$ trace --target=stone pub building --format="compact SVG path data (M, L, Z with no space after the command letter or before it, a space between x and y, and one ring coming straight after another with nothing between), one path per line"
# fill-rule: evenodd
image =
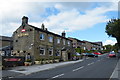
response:
M47 29L43 23L41 26L41 28L36 27L28 24L28 17L23 16L22 21L22 23L20 27L15 31L14 30L13 37L13 55L16 56L24 56L27 60L27 58L31 58L32 60L33 61L43 59L51 60L52 58L52 60L56 59L56 58L60 60L61 58L64 61L66 61L70 59L71 59L72 55L72 41L65 37L66 33L64 32L60 35L53 33L47 30Z

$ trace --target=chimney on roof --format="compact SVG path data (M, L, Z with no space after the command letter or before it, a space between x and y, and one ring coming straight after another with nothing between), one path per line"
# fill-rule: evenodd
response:
M44 30L45 30L45 26L42 22L41 29Z
M63 37L67 36L66 35L65 31L63 31L62 34Z
M49 31L47 30L49 29L45 28L46 31Z
M23 23L29 24L28 23L28 17L24 16L23 15L22 22Z
M22 22L22 26L26 26L24 25L28 24L28 17L24 16L23 15Z

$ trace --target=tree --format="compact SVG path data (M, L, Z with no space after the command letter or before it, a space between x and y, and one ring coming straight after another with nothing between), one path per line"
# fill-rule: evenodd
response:
M113 49L116 53L119 49L119 47L117 43L114 45L113 44Z
M112 19L107 23L106 27L106 31L105 32L111 37L112 37L116 38L119 48L120 46L120 19Z
M104 47L105 49L104 50L105 52L109 52L113 50L113 46L111 45L105 45Z

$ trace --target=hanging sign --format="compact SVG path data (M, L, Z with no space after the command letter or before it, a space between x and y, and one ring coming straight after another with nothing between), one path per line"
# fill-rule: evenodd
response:
M23 29L22 28L21 32L25 32L27 30Z

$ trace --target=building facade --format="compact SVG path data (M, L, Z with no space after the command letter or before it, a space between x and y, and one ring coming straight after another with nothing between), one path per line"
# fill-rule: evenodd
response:
M72 45L75 49L76 48L80 47L81 49L90 51L91 50L102 50L102 45L103 47L102 42L93 42L82 40L84 41L82 41L78 39L69 37L70 40L72 40Z
M28 17L25 17L25 15L22 19L22 23L20 27L13 33L13 54L17 56L24 56L28 58L29 55L31 57L33 61L40 59L61 59L65 61L70 59L71 58L72 48L72 41L65 37L65 32L62 33L62 35L59 35L51 32L46 29L44 24L42 24L41 28L38 28L34 26L28 24Z
M12 37L2 36L0 36L0 55L5 56L10 56L11 54L12 48L13 50L13 44L12 46L13 41Z
M72 40L72 45L74 48L78 48L79 47L84 50L86 49L85 42L78 39L69 37L70 40Z

